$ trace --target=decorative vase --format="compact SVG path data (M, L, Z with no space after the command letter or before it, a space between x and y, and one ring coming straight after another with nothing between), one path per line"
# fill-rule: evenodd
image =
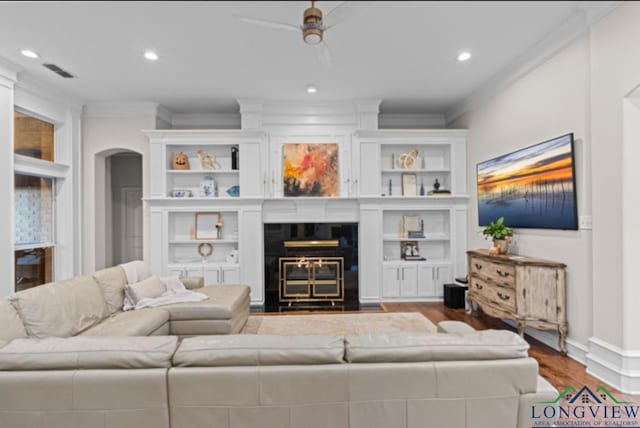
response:
M437 178L436 178L434 183L433 186L436 192L437 191L438 191L440 187L440 184Z
M204 197L213 197L217 196L216 193L217 184L216 183L212 176L205 176L200 184L199 192L199 196Z
M498 250L498 254L507 254L508 250L509 242L508 238L504 238L506 239L495 239L493 240L494 246Z

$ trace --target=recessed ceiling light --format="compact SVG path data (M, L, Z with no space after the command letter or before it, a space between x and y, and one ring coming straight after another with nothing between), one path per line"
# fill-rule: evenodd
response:
M23 49L22 51L21 49L21 54L26 57L33 59L39 58L39 55L35 52L31 50L27 49Z
M463 51L465 52L461 52L457 57L457 60L461 62L463 62L469 60L471 57L471 53L467 51Z
M157 61L159 58L157 54L155 52L151 51L147 51L144 53L144 57L148 60L153 61Z
M315 85L308 85L306 88L307 93L312 94L317 93L318 89Z

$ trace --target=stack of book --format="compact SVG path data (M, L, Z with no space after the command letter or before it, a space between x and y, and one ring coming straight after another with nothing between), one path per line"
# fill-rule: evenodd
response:
M414 238L412 239L419 238L425 238L425 236L422 230L417 230L413 231L409 230L411 231L407 231L407 238Z

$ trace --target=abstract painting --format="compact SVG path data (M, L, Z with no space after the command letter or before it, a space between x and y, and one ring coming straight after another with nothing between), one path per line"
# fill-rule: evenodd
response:
M573 145L573 135L569 134L477 164L479 224L484 226L502 216L506 217L504 223L511 227L560 229L577 229L577 217L575 183Z
M337 143L288 143L283 145L283 192L285 197L336 197L339 193L339 182L338 157L339 147Z

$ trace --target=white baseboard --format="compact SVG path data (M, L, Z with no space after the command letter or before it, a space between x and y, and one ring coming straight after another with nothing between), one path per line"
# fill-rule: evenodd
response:
M640 394L640 352L634 351L627 351L594 337L589 339L589 351L586 356L587 360L587 373L609 384L615 388L625 393L634 394Z

